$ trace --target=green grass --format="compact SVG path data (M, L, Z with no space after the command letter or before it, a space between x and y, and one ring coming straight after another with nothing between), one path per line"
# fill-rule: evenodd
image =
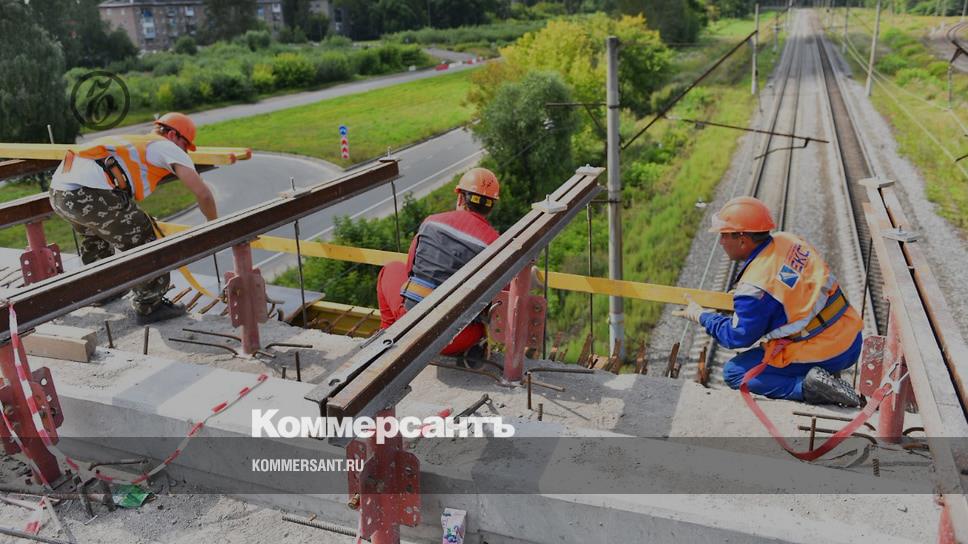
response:
M199 145L233 146L314 156L345 166L384 154L388 147L395 148L426 138L468 122L472 109L462 103L470 87L470 69L457 73L416 81L257 116L207 126L200 132ZM341 160L337 127L342 124L349 128L350 160Z
M927 31L943 22L949 27L958 21L958 17L936 17L897 15L892 17L886 13L881 17L881 37L879 41L875 67L887 80L884 86L874 85L871 100L874 106L891 123L900 154L914 163L924 178L927 197L937 205L939 213L966 234L968 230L968 169L952 160L966 152L963 125L968 125L964 109L968 99L968 75L955 70L952 81L953 113L948 112L946 62L933 51L927 42ZM873 23L873 10L857 10L851 9L849 41L851 48L846 56L857 81L865 81ZM828 35L839 44L842 38L842 26L828 28ZM843 15L840 11L836 20L842 25Z

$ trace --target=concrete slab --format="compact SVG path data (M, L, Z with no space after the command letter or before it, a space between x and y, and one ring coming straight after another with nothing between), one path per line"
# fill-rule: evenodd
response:
M852 542L864 535L888 542L919 541L933 532L939 513L931 498L930 488L799 463L566 425L559 422L537 422L510 416L521 433L515 440L419 440L411 447L420 458L424 524L406 534L422 541L439 537L438 517L444 505L469 510L470 542L612 542L635 535L638 541L763 541L824 542ZM34 358L31 364L50 366L66 414L64 447L81 454L165 457L169 452L166 448L217 403L251 383L254 375L99 349L92 374L89 365ZM323 519L352 526L355 514L345 508L344 476L276 472L268 479L252 472L250 462L251 408L279 408L280 414L314 416L314 406L301 399L312 385L272 378L236 406L210 421L202 436L169 468L172 475L208 489L233 491L245 499L295 511L316 513ZM273 457L342 455L324 442L305 439L258 439L262 455ZM816 482L821 490L851 489L873 495L781 494L783 474L789 481ZM398 407L398 415L433 413L437 408L430 397L411 395ZM644 376L604 376L616 391L629 392ZM516 393L520 402L522 391L499 393L496 384L481 382L476 387L498 395ZM436 380L437 369L428 369L417 381ZM240 447L227 449L216 440L236 440ZM903 503L906 512L900 516L890 505ZM588 376L567 375L563 380Z

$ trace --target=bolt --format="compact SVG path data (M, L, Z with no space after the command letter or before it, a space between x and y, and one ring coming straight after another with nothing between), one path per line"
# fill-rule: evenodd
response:
M543 417L543 403L538 403L538 421L542 421Z
M352 510L358 510L360 503L360 494L355 492L346 505Z
M873 473L875 477L879 477L880 475L880 467L879 458L874 458L873 457L872 462Z

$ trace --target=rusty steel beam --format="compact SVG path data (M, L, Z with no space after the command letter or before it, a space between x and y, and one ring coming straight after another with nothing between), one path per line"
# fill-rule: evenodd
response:
M78 308L128 289L163 272L170 271L289 223L390 181L399 174L396 160L382 160L373 165L338 179L271 200L175 235L169 236L91 264L75 272L60 275L24 288L11 295L0 307L0 344L10 340L8 304L16 306L20 327L30 328Z
M900 210L893 188L889 186L879 187L868 185L869 202L864 207L874 246L883 273L885 295L890 299L892 316L896 319L904 357L910 376L910 381L928 437L934 462L938 492L944 496L953 528L959 542L968 542L968 504L964 491L968 486L962 469L968 469L968 454L963 443L968 434L968 427L963 400L959 394L963 388L958 365L965 361L950 360L946 347L961 341L959 331L946 319L938 320L939 313L946 313L942 293L938 290L925 261L914 243L900 241L886 237L884 233L899 226ZM941 324L946 330L938 330Z
M50 204L47 191L0 204L0 229L6 228L26 223L47 220L54 212ZM216 168L210 165L197 165L197 172L202 173ZM172 182L178 178L173 175L169 175L160 182L160 184ZM0 180L5 178L2 168L4 164L15 161L0 162ZM60 161L20 161L24 162L53 162L53 168L57 167Z
M381 334L375 336L348 357L345 363L326 378L326 382L309 393L305 398L319 404L323 415L334 417L373 415L396 404L408 391L408 385L458 332L475 318L507 283L524 267L529 265L545 245L601 190L596 180L604 169L584 167L552 194L547 208L538 206L511 227L493 243ZM563 211L552 211L557 204L565 205Z
M40 173L53 170L59 165L60 161L56 160L26 159L13 159L9 160L0 160L0 180L5 179Z

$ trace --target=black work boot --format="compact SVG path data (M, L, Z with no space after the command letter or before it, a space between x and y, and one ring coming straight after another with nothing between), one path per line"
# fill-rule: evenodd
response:
M187 313L185 305L173 303L164 297L160 304L147 314L136 313L137 323L143 325L175 318L183 316Z
M481 368L484 364L487 355L486 344L476 344L462 354L458 356L458 365L468 368L475 369Z
M836 404L848 407L857 407L862 405L863 397L853 389L851 385L845 381L837 378L823 368L815 366L809 370L804 379L802 386L804 401L810 404Z

